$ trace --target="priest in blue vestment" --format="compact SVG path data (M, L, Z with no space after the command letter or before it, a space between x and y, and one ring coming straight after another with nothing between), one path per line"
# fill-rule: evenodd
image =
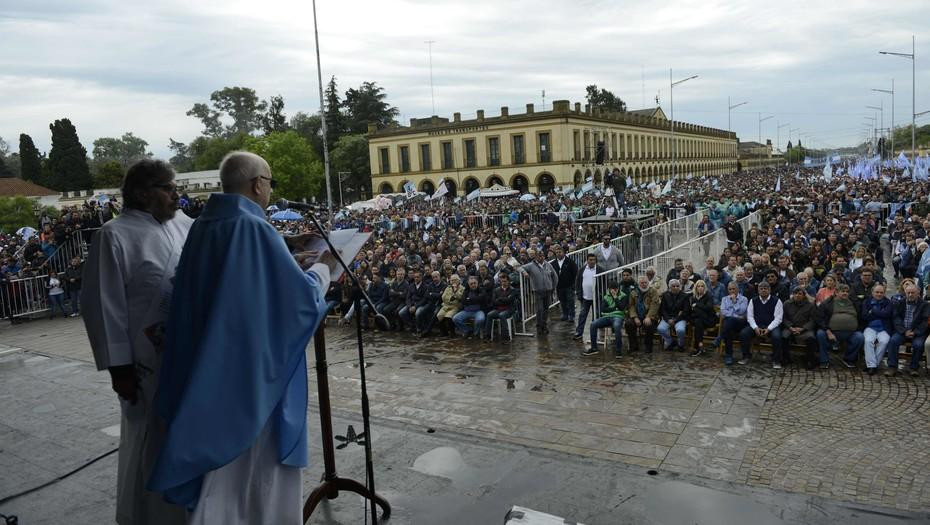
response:
M219 169L224 194L212 194L199 218L192 226L178 264L164 343L164 359L154 406L167 425L167 437L149 481L150 490L160 492L167 501L188 508L189 523L302 524L302 487L300 469L308 464L306 417L308 398L306 346L326 313L325 295L335 260L328 252L305 272L295 260L281 235L266 221L264 212L275 184L268 163L253 153L233 152L225 157Z

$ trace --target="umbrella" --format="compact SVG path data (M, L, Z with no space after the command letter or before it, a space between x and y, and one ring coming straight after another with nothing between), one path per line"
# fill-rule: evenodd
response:
M518 199L521 201L529 201L534 200L536 199L535 195L527 193L528 194L524 194Z
M292 210L285 210L274 213L271 217L272 220L280 220L284 221L289 220L303 220L303 217L298 213Z
M279 209L276 205L272 204L266 208L266 211L271 212L275 212L279 211Z
M35 235L37 230L29 226L25 226L17 230L16 234L20 236L24 241L27 240Z

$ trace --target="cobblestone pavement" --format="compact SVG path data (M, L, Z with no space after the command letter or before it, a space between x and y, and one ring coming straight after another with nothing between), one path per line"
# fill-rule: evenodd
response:
M372 414L380 420L465 434L482 442L498 442L623 463L629 468L655 469L664 474L679 474L866 505L922 512L930 510L930 489L926 483L930 422L928 418L927 377L871 377L840 367L811 372L790 368L773 372L759 353L748 367L725 368L717 354L693 358L681 353L631 354L618 361L605 355L583 358L568 325L552 322L553 334L545 338L518 338L511 344L433 338L422 340L400 333L366 333L367 377ZM79 319L42 321L15 326L0 326L0 342L27 352L92 361ZM342 414L358 414L360 407L354 329L327 327L329 372L333 407ZM92 389L102 398L109 395L104 374L87 373L85 366L67 387ZM67 388L53 404L55 416L68 413ZM60 453L78 463L96 449L77 449ZM311 392L316 403L316 383L311 362ZM17 419L35 415L14 413Z

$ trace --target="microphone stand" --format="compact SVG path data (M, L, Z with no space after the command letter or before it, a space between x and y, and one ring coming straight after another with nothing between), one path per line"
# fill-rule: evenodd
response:
M371 444L370 413L365 375L365 365L361 321L361 312L362 299L376 315L376 325L380 328L386 320L376 309L370 298L331 242L323 228L314 215L310 212L309 217L327 244L332 254L342 267L353 283L353 301L356 318L357 339L361 388L361 395L367 486L348 478L340 478L336 472L334 451L332 419L326 357L324 327L320 326L314 336L314 346L320 410L324 471L322 482L309 495L303 507L303 520L305 524L322 498L336 499L340 490L353 492L366 498L366 513L369 499L372 503L372 522L377 525L378 521L376 504L382 508L382 519L388 519L392 509L386 500L375 493Z

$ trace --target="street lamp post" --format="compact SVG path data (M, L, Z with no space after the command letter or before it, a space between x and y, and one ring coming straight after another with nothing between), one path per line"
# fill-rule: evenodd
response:
M731 119L730 112L734 109L743 105L748 104L748 100L734 105L730 105L730 98L728 95L728 131L731 131Z
M780 149L780 130L784 127L790 127L790 123L783 124L779 124L777 121L777 133L776 146L776 150L777 152L779 147Z
M878 53L886 55L897 56L910 59L912 62L912 163L916 157L916 72L916 36L912 35L912 52L911 54L881 51Z
M341 171L337 173L339 185L339 191L340 209L344 207L343 195L342 186L343 181L349 176L351 175L351 172Z
M324 157L324 175L326 184L328 219L332 221L332 196L330 176L330 169L329 146L327 142L327 130L324 105L319 46L319 42L317 26L316 5L316 0L313 0L313 8L314 30L318 79L321 121L322 140Z
M877 118L873 116L874 117L869 117L868 116L864 117L865 120L869 120L871 121L870 125L870 129L873 133L873 140L875 140L874 137L874 129L876 128L877 124Z
M890 131L891 139L891 148L892 156L894 156L895 148L894 118L895 96L894 83L894 79L892 79L891 86L891 90L880 89L874 88L871 90L874 92L879 92L889 94L891 94L892 99L891 112L891 127Z
M678 81L673 82L672 78L672 70L670 67L670 102L671 124L671 134L673 158L673 172L672 177L676 178L678 174L677 145L675 138L675 125L674 114L673 91L674 87L687 81L698 78L698 75L691 76Z
M867 109L871 109L879 111L880 118L879 122L879 126L876 130L875 137L876 135L876 145L878 145L879 135L884 128L883 123L883 102L882 100L880 106L866 106ZM881 152L878 153L881 154Z
M760 149L759 147L760 155L760 168L762 164L762 151L764 146L762 143L761 126L762 122L773 118L774 116L771 115L764 118L761 117L761 112L758 113L759 121L759 139Z

